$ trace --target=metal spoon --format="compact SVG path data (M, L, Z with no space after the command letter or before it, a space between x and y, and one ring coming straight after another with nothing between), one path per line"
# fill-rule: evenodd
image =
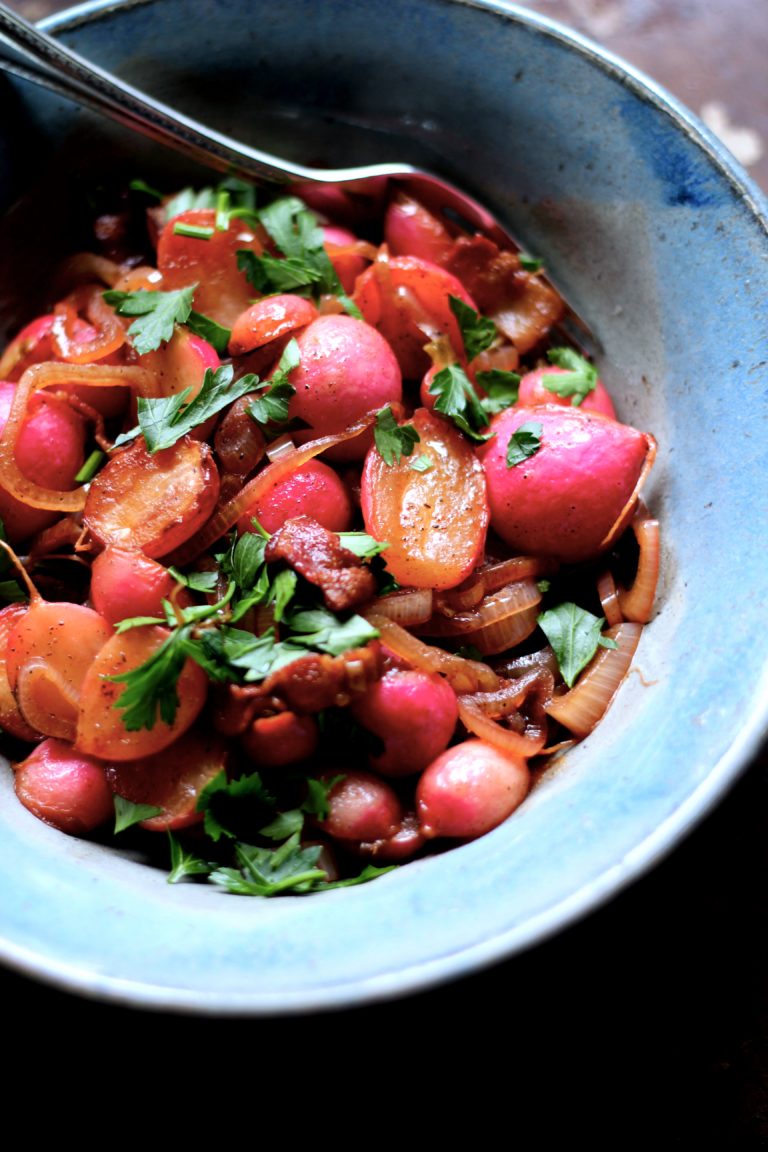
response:
M358 186L364 180L387 178L396 180L399 186L431 209L471 232L480 232L503 248L521 251L521 245L506 231L486 208L454 185L426 171L407 164L383 164L327 169L302 166L242 143L205 126L140 91L92 63L32 25L0 2L0 68L107 116L210 167L261 181L281 184L302 182ZM571 308L564 324L571 339L587 351L593 351L596 342L584 323Z

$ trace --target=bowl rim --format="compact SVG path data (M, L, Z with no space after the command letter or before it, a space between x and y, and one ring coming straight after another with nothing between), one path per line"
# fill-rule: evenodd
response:
M23 974L101 1001L154 1010L179 1010L204 1015L270 1015L337 1009L413 993L475 972L543 942L603 905L667 856L715 807L759 753L768 733L768 663L749 715L738 736L701 782L655 829L612 867L539 914L502 933L455 953L365 981L285 994L246 995L223 992L204 994L120 979L98 980L92 971L31 953L0 938L0 960ZM673 121L704 151L761 225L768 239L768 199L728 150L690 109L652 78L582 34L553 19L504 0L436 0L443 5L489 10L564 43ZM89 0L40 21L41 28L55 35L111 16L115 11L154 5L159 0Z

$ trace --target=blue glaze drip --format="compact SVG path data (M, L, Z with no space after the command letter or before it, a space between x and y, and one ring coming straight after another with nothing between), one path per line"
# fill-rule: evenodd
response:
M673 207L679 206L691 208L710 207L721 202L721 191L712 177L711 167L700 151L694 150L684 136L652 105L628 96L618 105L622 120L629 129L639 155L643 156L663 188L665 203Z

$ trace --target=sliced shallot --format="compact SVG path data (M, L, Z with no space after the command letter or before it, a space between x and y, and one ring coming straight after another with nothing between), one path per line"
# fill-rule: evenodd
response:
M638 543L639 549L638 563L635 578L630 589L619 588L618 597L620 608L625 619L639 623L647 623L651 618L658 579L660 558L660 536L658 520L650 517L642 505L630 524Z
M573 688L560 697L556 697L546 708L548 714L574 734L581 737L588 735L603 716L629 669L642 632L642 625L632 622L624 622L608 630L605 635L617 642L618 648L600 648Z

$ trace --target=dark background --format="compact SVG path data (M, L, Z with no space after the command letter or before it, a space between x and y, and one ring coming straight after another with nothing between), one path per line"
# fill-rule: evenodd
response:
M525 1148L552 1146L748 1149L768 1146L768 1076L767 879L768 762L763 754L719 807L666 861L604 908L553 940L484 973L406 1000L314 1017L256 1020L173 1017L107 1006L55 991L11 972L0 972L6 1058L12 1063L11 1085L32 1083L40 1107L26 1119L41 1123L61 1089L68 1097L62 1126L80 1132L96 1098L110 1103L110 1132L142 1133L148 1118L161 1114L180 1130L197 1116L216 1115L222 1140L236 1114L250 1120L249 1141L281 1128L280 1142L320 1138L411 1147L422 1137L432 1145L447 1135L474 1144L496 1139ZM718 133L765 191L768 187L768 9L762 0L542 0L527 7L563 21L625 58L672 91ZM66 6L49 0L16 0L13 6L34 20ZM293 1102L287 1113L277 1107L283 1095Z

